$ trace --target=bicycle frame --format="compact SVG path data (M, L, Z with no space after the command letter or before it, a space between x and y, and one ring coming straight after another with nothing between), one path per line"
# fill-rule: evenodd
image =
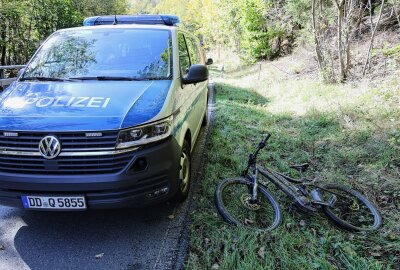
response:
M309 212L314 212L322 205L332 206L336 201L336 195L340 196L340 195L325 189L309 181L304 177L302 172L300 172L301 177L299 179L295 179L272 170L268 168L264 168L257 165L257 156L260 150L265 147L270 135L268 135L265 140L261 142L255 152L249 156L248 164L246 170L243 172L244 176L250 178L253 185L251 192L251 202L257 202L258 176L258 172L286 194L288 196L302 209ZM334 195L327 202L322 200L320 196L319 189L321 189L329 192ZM307 186L314 186L312 190L307 190ZM249 176L249 170L251 173Z
M314 212L318 209L314 205L315 201L308 198L307 190L305 190L306 182L298 180L292 179L277 172L271 170L267 168L257 167L260 174L266 178L293 200L299 206L304 210ZM295 184L291 183L294 180L296 184L305 185L299 188Z

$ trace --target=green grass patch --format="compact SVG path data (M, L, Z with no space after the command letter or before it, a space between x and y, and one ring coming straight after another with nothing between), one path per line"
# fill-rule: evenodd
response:
M386 115L397 117L400 109L392 100L396 96L381 89L373 89L373 93L360 94L359 103L355 104L353 97L336 107L315 106L315 101L342 91L339 86L321 86L312 81L313 91L321 96L302 93L302 89L307 89L307 82L302 81L300 90L283 94L307 109L299 114L274 94L273 86L269 85L256 91L227 84L217 84L217 106L214 126L210 134L205 175L196 195L197 207L192 216L190 252L186 266L187 269L369 269L396 269L400 264L400 183L399 179L400 151L398 145L400 141L400 131ZM261 234L244 229L231 227L220 218L214 205L213 196L217 183L224 178L239 176L246 165L247 157L268 131L273 135L268 146L260 155L260 162L286 173L292 173L288 166L293 163L310 162L312 166L308 173L309 178L316 178L326 182L340 182L359 189L378 205L384 220L384 227L376 233L351 233L338 229L322 215L311 216L300 213L289 213L287 208L291 203L283 193L268 185L281 205L283 217L282 225L273 232ZM381 109L376 109L373 104L382 104Z

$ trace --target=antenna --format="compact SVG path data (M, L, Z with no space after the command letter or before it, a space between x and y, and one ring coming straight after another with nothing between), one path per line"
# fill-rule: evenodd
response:
M117 25L118 23L117 19L117 15L116 14L114 20L113 25Z

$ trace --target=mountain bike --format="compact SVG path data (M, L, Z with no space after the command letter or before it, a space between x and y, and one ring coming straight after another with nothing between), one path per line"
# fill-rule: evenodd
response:
M270 231L279 226L281 219L281 213L279 204L264 184L258 182L258 174L260 174L275 185L278 189L284 192L294 203L295 207L307 212L315 213L320 209L330 219L341 228L351 231L369 231L378 229L382 224L382 220L376 207L361 193L349 187L337 183L323 184L318 184L316 180L309 180L304 175L310 164L291 165L290 167L300 173L300 178L294 178L266 167L262 167L257 164L257 158L260 151L265 148L271 136L269 133L264 140L260 142L255 152L249 155L247 166L242 177L237 178L225 179L218 184L214 197L218 211L225 221L232 225L242 226L260 231Z

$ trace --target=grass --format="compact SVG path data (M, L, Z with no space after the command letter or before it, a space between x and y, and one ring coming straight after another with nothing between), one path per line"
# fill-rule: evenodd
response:
M221 80L217 84L217 106L214 126L210 135L205 176L196 194L197 208L192 214L190 253L186 265L187 269L398 269L400 265L400 131L399 127L400 109L399 104L400 82L394 78L381 85L324 85L310 79L280 79L265 70L259 81L250 73ZM245 165L248 155L268 131L273 135L267 148L260 154L260 161L282 172L289 172L289 164L307 162L312 164L307 176L327 182L339 182L355 187L377 204L384 221L384 226L380 231L372 233L351 233L338 229L322 215L311 216L299 213L289 213L287 209L291 202L280 192L271 187L271 191L279 201L283 215L283 221L279 228L270 233L260 234L245 229L228 226L218 215L212 199L216 185L223 178L239 176Z

